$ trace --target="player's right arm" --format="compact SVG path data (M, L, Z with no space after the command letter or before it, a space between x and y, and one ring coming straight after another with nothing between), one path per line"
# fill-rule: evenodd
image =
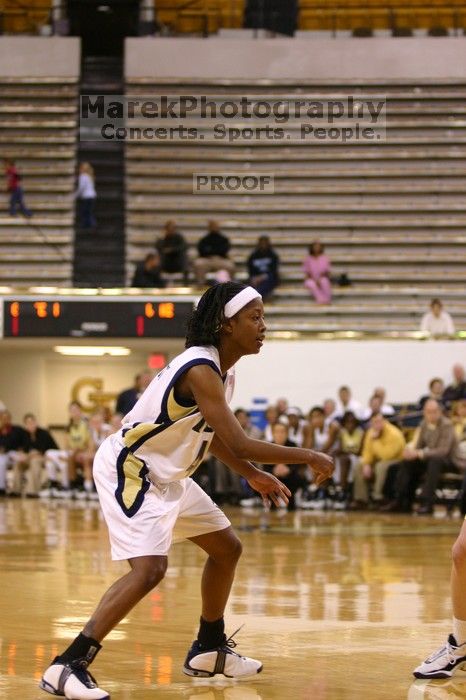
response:
M307 449L295 447L286 447L250 438L245 434L225 400L224 387L220 377L213 369L206 365L196 365L186 373L183 388L188 389L194 398L204 419L232 454L237 458L243 460L251 460L268 464L285 463L300 463L309 464L319 477L319 482L329 478L333 472L333 463L331 458L324 454Z

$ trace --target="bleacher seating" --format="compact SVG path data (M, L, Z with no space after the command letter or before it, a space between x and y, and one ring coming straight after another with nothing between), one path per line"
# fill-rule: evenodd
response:
M282 283L268 312L268 326L274 330L343 330L383 332L416 330L432 296L441 296L460 329L466 328L465 280L466 172L465 107L466 85L446 82L435 84L318 84L246 85L152 84L146 80L132 80L126 90L133 94L209 94L284 99L288 96L326 96L346 94L386 94L388 98L387 140L376 145L253 140L233 143L205 141L135 141L127 143L127 242L128 278L135 264L151 247L165 220L174 217L192 245L206 231L206 219L217 218L233 243L233 257L238 262L239 276L245 275L244 262L259 234L269 234L282 259ZM350 287L334 287L335 301L329 309L316 307L302 286L301 262L309 242L319 236L331 258L335 278L345 272L353 283ZM192 193L192 172L226 173L231 172L274 173L275 195L201 195ZM187 121L188 127L196 123L196 114Z
M26 0L19 2L16 0L0 0L0 33L9 34L39 34L43 25L50 24L51 0Z
M410 0L406 2L399 0L339 0L329 3L324 0L299 0L298 30L320 32L357 32L389 31L400 33L421 30L439 34L451 31L463 31L466 26L466 2L462 0ZM237 29L242 27L246 0L157 0L155 4L158 21L172 32L179 34L213 33L221 29Z
M3 187L0 197L0 285L30 286L36 284L69 285L72 275L74 197L76 170L77 107L78 84L76 80L63 78L4 78L0 76L0 115L2 126L0 145L2 157L15 159L21 174L26 203L35 215L30 220L19 216L13 218L8 215L8 199Z

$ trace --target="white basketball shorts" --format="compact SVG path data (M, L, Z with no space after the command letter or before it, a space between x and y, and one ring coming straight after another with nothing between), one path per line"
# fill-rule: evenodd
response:
M172 542L221 530L230 526L230 521L205 492L190 478L161 485L141 474L140 462L130 454L124 455L124 469L121 468L121 455L116 454L111 440L106 440L97 451L94 461L94 478L102 510L109 532L112 560L121 560L150 555L167 555Z

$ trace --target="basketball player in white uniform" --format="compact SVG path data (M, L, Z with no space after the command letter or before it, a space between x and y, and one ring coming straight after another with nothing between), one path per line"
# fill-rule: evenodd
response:
M167 556L173 539L188 538L208 554L202 581L202 607L199 632L187 655L183 670L188 675L206 677L222 674L232 678L249 676L261 672L262 662L235 653L232 648L236 644L224 634L224 612L241 552L241 544L224 514L190 477L208 450L233 470L243 476L268 504L287 500L291 493L277 478L254 467L248 460L266 463L305 463L315 470L318 480L325 480L333 473L332 461L325 455L306 449L279 446L247 437L228 406L233 391L235 363L244 355L259 353L265 334L262 299L255 289L238 283L228 282L211 288L204 294L191 318L186 339L186 351L174 359L151 383L129 414L124 417L122 429L106 439L97 452L94 463L94 478L109 532L113 560L128 559L130 571L110 587L83 630L67 649L52 662L43 675L40 687L50 693L74 700L107 700L109 694L100 688L87 669L101 647L102 640L163 577L167 567Z

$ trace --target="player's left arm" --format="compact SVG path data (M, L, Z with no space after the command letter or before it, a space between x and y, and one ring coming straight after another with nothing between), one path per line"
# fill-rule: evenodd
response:
M260 493L266 505L270 504L269 498L278 506L280 499L287 503L291 493L287 487L275 477L271 474L261 471L250 462L246 460L236 457L233 453L221 440L217 435L214 435L209 450L215 457L225 464L231 469L245 478L253 489Z

